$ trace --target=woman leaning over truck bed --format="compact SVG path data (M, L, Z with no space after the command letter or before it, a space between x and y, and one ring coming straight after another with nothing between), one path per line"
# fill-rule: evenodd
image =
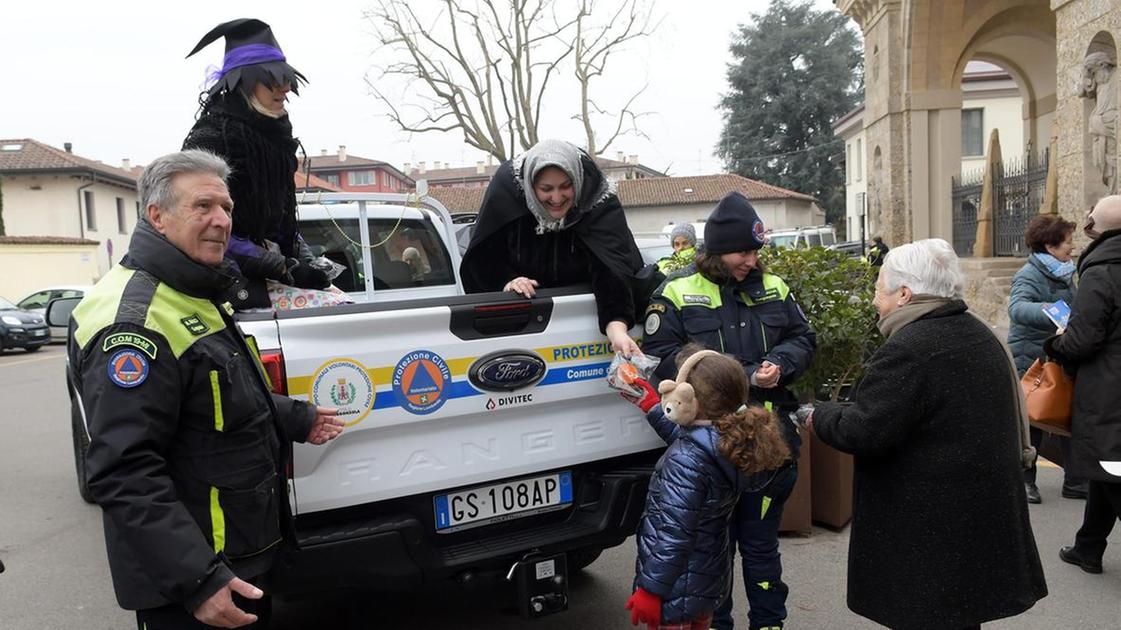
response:
M461 265L461 275L466 292L510 291L532 298L537 288L549 288L591 282L596 301L600 327L616 350L627 356L641 352L627 333L645 306L653 280L641 281L638 276L643 264L613 185L586 152L567 142L545 139L517 158L503 163L492 178L483 200L471 240Z

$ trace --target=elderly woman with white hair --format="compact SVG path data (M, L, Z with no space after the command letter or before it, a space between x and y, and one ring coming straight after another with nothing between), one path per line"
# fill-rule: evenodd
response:
M1023 458L1018 382L1003 344L983 322L970 314L961 298L964 280L952 247L939 238L898 246L887 254L877 280L874 302L880 316L879 327L887 341L870 359L851 405L820 403L806 422L822 442L855 456L854 514L849 553L848 604L852 611L896 630L978 628L981 623L1020 614L1048 593L1029 519L1022 475Z

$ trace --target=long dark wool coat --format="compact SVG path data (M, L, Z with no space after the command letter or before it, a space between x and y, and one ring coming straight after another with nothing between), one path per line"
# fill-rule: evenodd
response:
M896 331L872 358L851 407L820 403L813 415L813 429L822 441L855 456L854 516L850 540L847 602L852 611L897 630L958 628L1019 614L1048 593L1029 519L1019 456L1019 441L1009 363L999 342L982 322L967 313L965 302L955 301Z
M1047 353L1058 358L1069 372L1075 373L1075 394L1072 419L1073 472L1093 480L1111 483L1121 483L1121 478L1108 473L1098 462L1121 460L1121 229L1103 233L1086 249L1079 261L1080 290L1072 306L1071 320L1064 334L1047 342Z

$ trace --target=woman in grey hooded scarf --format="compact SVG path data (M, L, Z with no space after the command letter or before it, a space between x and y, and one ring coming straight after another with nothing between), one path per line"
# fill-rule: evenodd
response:
M640 351L627 332L644 310L651 282L637 277L643 265L612 182L607 179L589 154L569 143L556 140L544 140L516 159L502 163L492 179L482 202L471 241L461 263L461 274L466 292L508 291L532 298L538 289L590 283L596 300L600 329L608 336L614 350L630 355Z

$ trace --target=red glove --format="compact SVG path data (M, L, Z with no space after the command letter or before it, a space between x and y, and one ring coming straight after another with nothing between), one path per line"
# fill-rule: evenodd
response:
M653 407L660 403L660 396L649 382L641 378L636 378L631 382L643 391L643 396L640 398L624 393L620 393L623 397L640 408L645 413L649 412Z
M646 623L650 630L655 629L661 622L661 598L638 587L626 603L626 609L631 611L631 617L632 625L636 625L640 622Z

